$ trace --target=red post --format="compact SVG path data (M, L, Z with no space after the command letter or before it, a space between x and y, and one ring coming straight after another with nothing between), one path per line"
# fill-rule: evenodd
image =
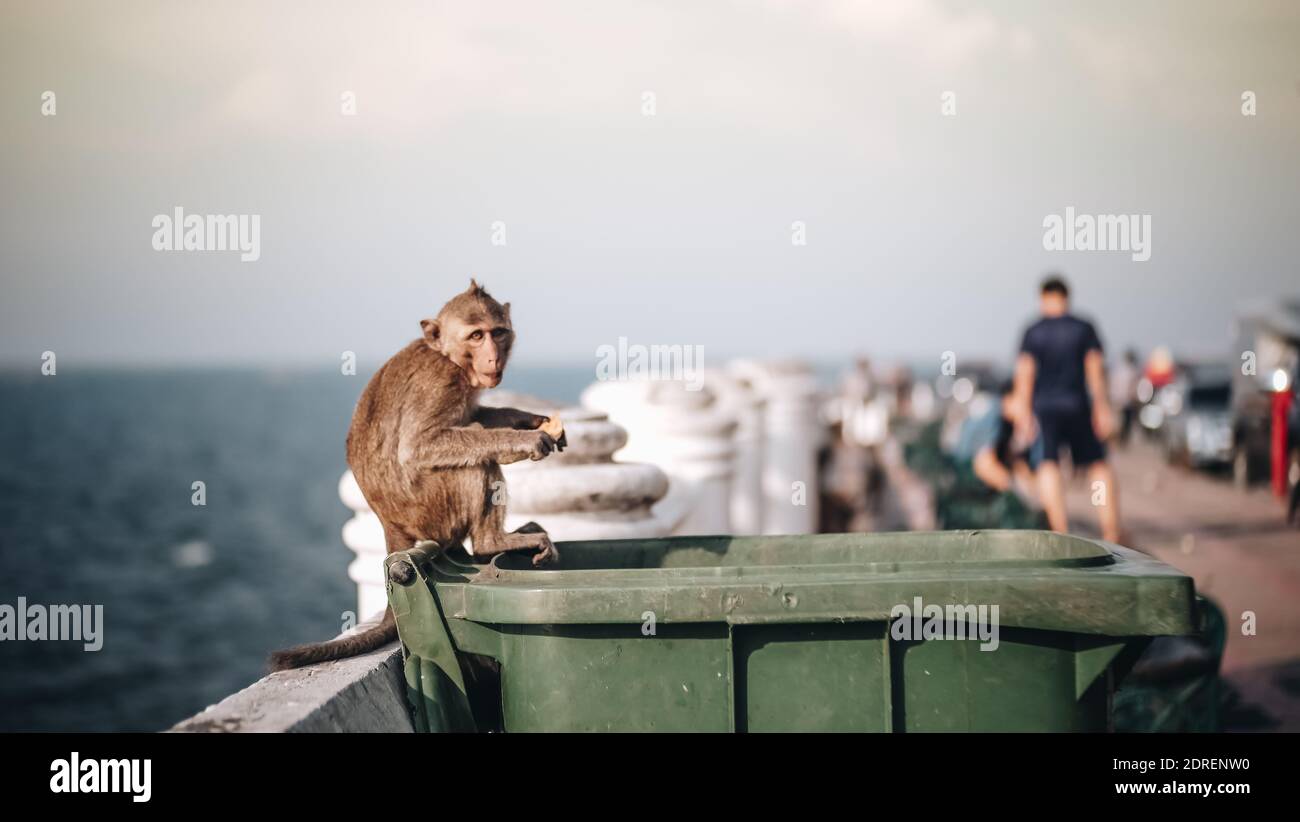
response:
M1274 390L1272 397L1272 426L1271 449L1272 484L1275 495L1281 498L1287 494L1288 448L1287 438L1288 417L1292 400L1292 394L1288 386L1288 390Z

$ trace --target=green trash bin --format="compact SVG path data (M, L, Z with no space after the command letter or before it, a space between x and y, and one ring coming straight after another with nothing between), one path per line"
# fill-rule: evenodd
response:
M560 564L535 570L526 556L502 555L489 565L472 565L461 555L417 548L386 557L389 596L403 644L408 691L417 728L426 730L584 731L744 731L777 730L934 731L1109 731L1114 685L1152 637L1193 632L1194 592L1191 578L1145 555L1110 544L1036 530L755 537L704 537L560 543Z
M1227 626L1225 616L1217 604L1208 598L1198 597L1199 630L1191 636L1158 638L1134 664L1131 674L1114 698L1115 730L1122 732L1170 733L1216 733L1221 731L1219 704L1222 695L1219 672L1226 643Z

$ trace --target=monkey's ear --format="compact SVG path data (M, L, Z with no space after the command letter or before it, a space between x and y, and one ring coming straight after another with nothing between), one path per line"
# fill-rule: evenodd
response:
M481 291L482 287L478 284L475 278L471 278L470 287L466 290L471 293Z
M437 349L440 339L440 325L436 319L421 319L420 324L422 329L424 340L429 347Z

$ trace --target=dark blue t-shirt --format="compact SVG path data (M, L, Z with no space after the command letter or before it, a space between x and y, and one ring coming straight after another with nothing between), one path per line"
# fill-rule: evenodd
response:
M1029 327L1025 333L1020 350L1032 356L1036 365L1033 402L1035 412L1059 413L1086 412L1089 405L1084 366L1085 355L1091 350L1102 351L1102 345L1093 324L1068 314L1057 317L1043 318Z

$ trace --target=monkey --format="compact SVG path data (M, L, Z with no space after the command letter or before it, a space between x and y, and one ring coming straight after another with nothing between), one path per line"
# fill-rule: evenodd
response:
M469 288L448 301L434 318L420 321L422 334L385 363L370 380L357 404L346 440L346 459L366 500L383 525L387 553L408 550L418 541L431 540L446 550L470 537L476 562L506 551L536 550L533 565L556 562L559 554L547 533L532 521L509 534L504 531L505 506L494 503L494 494L504 481L498 464L524 459L540 460L568 445L562 431L558 439L540 428L551 418L511 408L478 406L479 392L500 384L515 337L508 303L500 304L472 278ZM270 656L273 671L367 653L398 637L392 609L387 608L380 623L352 636L280 650Z

